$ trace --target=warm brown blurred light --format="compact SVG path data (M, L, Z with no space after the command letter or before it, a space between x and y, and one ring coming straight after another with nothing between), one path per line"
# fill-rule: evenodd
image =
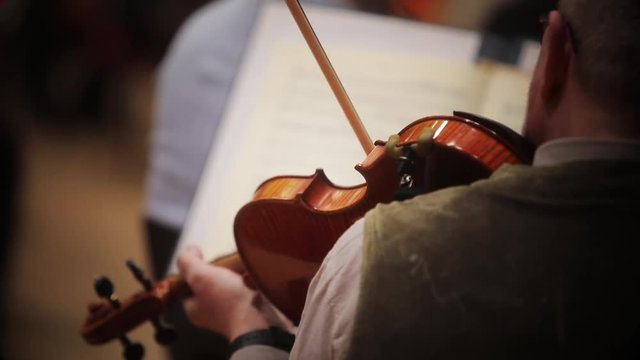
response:
M94 276L105 275L112 277L120 297L127 297L140 289L126 269L125 262L129 257L150 270L144 241L142 208L148 137L151 124L151 101L156 67L177 27L185 17L206 1L202 0L131 1L95 0L0 0L0 158L0 286L3 290L0 299L0 359L119 359L122 349L117 342L100 347L86 345L78 333L90 301L98 300L92 286ZM145 344L148 359L165 359L165 350L154 343L152 326L145 326L131 333L132 338Z

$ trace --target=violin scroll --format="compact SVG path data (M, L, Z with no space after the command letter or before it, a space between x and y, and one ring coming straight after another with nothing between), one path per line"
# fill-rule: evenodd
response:
M143 285L143 290L126 299L121 301L115 294L113 283L106 277L98 277L93 286L103 302L90 304L88 308L89 313L80 330L82 336L88 344L95 345L103 344L116 339L124 346L124 358L128 360L138 360L144 356L144 347L139 343L131 341L125 334L149 320L155 329L155 341L162 345L168 345L177 339L176 332L161 321L161 316L175 303L192 295L192 291L184 280L176 275L154 283L144 275L144 271L129 259L127 266L137 281ZM244 266L236 253L213 260L212 264L227 268L240 274L244 274Z
M146 320L150 320L155 329L155 341L162 345L169 345L177 338L174 329L165 325L159 318L163 308L151 298L142 294L122 303L115 294L113 282L103 275L94 281L94 288L99 297L106 301L102 303L89 305L90 316L82 330L83 334L89 343L101 343L116 337L124 348L123 357L128 360L138 360L144 358L144 346L137 342L132 342L125 334L129 329ZM136 280L141 283L145 291L153 293L154 287L150 279L145 276L143 270L130 259L126 264ZM100 325L107 321L123 326L124 331L118 332L110 332L104 329L100 330ZM123 319L120 313L131 313L132 309L141 309L148 306L147 310L127 319Z

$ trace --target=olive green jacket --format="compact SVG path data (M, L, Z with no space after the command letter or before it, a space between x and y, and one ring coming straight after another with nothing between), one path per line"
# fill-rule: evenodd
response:
M640 162L587 161L555 166L506 166L495 172L491 178L467 186L451 188L405 201L378 206L366 215L364 254L360 294L350 350L350 359L483 359L622 358L620 354L639 354L640 330L640 240L636 227L640 222Z

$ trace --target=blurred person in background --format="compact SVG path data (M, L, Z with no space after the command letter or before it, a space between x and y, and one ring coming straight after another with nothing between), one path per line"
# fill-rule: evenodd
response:
M233 272L207 264L196 247L187 248L177 259L181 272L196 295L183 303L193 323L226 336L235 350L232 360L264 358L278 359L292 358L350 358L354 359L463 358L599 358L634 359L640 357L639 274L636 258L635 221L640 213L638 184L640 180L640 73L637 68L640 57L640 3L634 0L560 0L559 11L552 11L544 21L545 30L538 62L531 83L523 135L537 147L532 165L503 166L487 180L416 197L411 200L379 206L353 225L336 243L312 281L295 342L279 341L290 328L273 314L273 310Z
M13 131L6 122L6 118L0 106L0 288L6 289L6 279L8 258L7 257L11 250L16 210L16 195L19 159L18 156L18 150ZM5 305L7 292L3 291L0 295L0 339L5 327ZM0 355L4 353L0 347Z
M0 294L0 339L4 339L4 332L7 331L5 324L5 318L8 282L7 277L9 261L8 257L12 250L14 230L16 221L17 208L16 204L20 159L19 146L14 123L10 121L10 105L13 79L11 72L14 56L11 52L12 37L20 20L18 4L9 4L5 1L0 0L0 80L0 131L0 289L4 289ZM0 358L4 355L4 344L0 344Z
M490 13L484 23L484 32L511 38L520 38L532 40L539 40L540 36L540 25L538 15L545 14L555 8L559 0L521 0L504 3L497 7L495 11Z
M122 80L132 68L154 65L162 57L168 42L178 26L190 12L207 0L13 0L0 0L0 283L5 290L0 294L0 332L5 330L6 302L10 297L6 275L9 271L7 265L16 263L16 244L14 224L19 225L17 208L26 196L18 194L19 181L28 180L29 173L21 177L22 161L32 161L28 153L23 160L24 135L29 136L35 130L64 132L75 126L94 129L101 133L112 125L125 125L126 118L117 103L123 99L113 99L125 91L119 91L126 86ZM4 358L4 349L0 349L0 358Z
M113 111L123 99L118 99L121 82L127 72L136 66L153 66L160 61L173 34L186 16L207 0L141 0L137 1L109 0L32 0L26 1L6 0L7 17L15 23L13 38L8 53L17 60L11 66L19 72L18 84L27 108L37 116L37 120L52 126L63 126L72 123L90 123L119 120L122 116Z

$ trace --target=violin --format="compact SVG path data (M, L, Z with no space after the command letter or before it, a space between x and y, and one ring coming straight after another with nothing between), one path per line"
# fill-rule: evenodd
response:
M406 159L389 154L388 142L377 141L374 148L364 161L354 168L365 178L366 183L351 187L340 187L333 184L320 169L308 177L276 177L266 181L256 190L253 200L241 208L235 217L234 232L238 251L255 286L280 310L296 323L300 319L308 286L324 258L337 240L354 222L379 203L387 203L395 200L403 177L410 176L413 182L412 187L424 193L451 186L467 184L486 177L503 164L530 163L533 149L514 132L498 123L467 113L455 112L453 116L432 116L417 120L400 131L394 147L409 148L417 144L421 135L426 131L434 134L432 147L427 154L410 159L413 169L426 169L403 174L396 171Z
M299 322L310 282L327 254L337 240L353 223L378 204L399 200L451 186L467 184L490 176L493 171L505 164L526 164L532 161L533 147L517 133L497 122L464 112L455 112L451 115L425 117L409 124L388 140L371 143L363 129L358 127L359 119L345 93L337 96L367 154L366 158L354 168L365 178L365 183L355 186L343 187L333 184L320 168L311 176L279 176L264 181L255 191L253 199L239 210L233 224L238 253L212 261L216 265L226 267L244 275L253 287L262 292L274 306L295 323ZM177 275L154 283L143 277L140 270L130 265L134 274L145 286L145 290L121 302L113 294L113 286L103 278L96 281L96 290L105 301L89 306L89 314L79 332L88 344L97 345L116 339L125 345L125 357L130 360L142 358L141 346L130 341L124 334L150 319L158 329L156 339L163 344L174 336L160 325L158 318L173 304L192 295L187 283ZM335 73L326 59L321 68L329 80ZM336 94L344 90L336 77L329 83ZM315 34L307 29L302 31L309 43L313 42ZM314 55L323 56L322 48L314 48ZM297 5L297 0L286 0L290 7ZM300 8L295 20L301 25Z
M396 198L401 180L409 175L412 181L411 188L417 188L423 193L451 186L467 184L486 177L503 164L527 164L532 160L533 148L515 132L496 122L463 112L455 112L453 116L432 116L417 120L400 131L391 148L389 142L377 141L374 148L364 161L354 168L367 180L364 184L350 187L335 186L320 169L310 176L281 176L268 179L256 189L253 200L240 209L234 221L234 233L239 253L215 260L212 264L225 267L248 276L256 287L285 315L295 323L299 321L305 301L308 286L324 258L342 233L369 210L379 203L388 203ZM81 329L82 336L89 344L98 345L117 338L148 320L154 320L165 312L173 303L192 295L187 283L177 275L160 281L116 306L111 301L90 305L89 315ZM388 149L409 149L418 143L425 130L433 135L431 149L422 156L396 156ZM409 161L412 169L425 169L425 171L398 173L403 161Z

